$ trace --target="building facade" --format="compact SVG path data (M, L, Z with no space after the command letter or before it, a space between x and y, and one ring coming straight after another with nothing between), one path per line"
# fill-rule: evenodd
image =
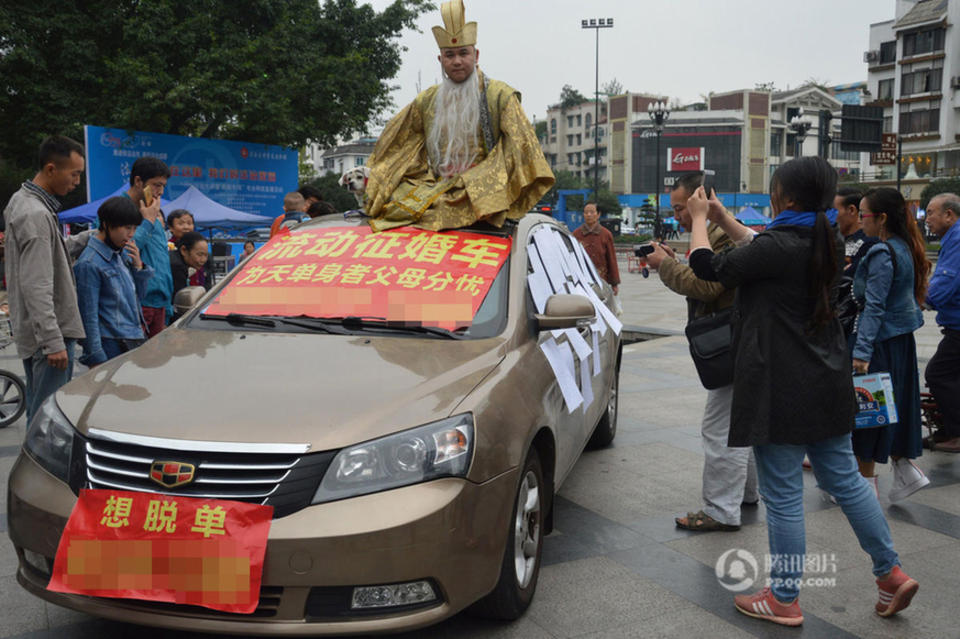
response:
M616 194L632 193L634 157L632 138L634 123L643 117L647 117L648 106L657 101L667 102L666 97L643 94L628 93L609 97L610 121L610 159L608 173L611 191Z
M339 175L357 167L365 165L374 148L377 138L371 137L366 137L329 149L323 149L315 145L309 145L305 150L306 160L312 164L317 175L324 175L332 173Z
M960 176L960 25L960 0L895 0L895 17L891 20L870 25L870 48L863 54L868 70L868 89L874 99L870 104L884 108L884 133L897 133L902 144L902 155L899 165L870 165L864 168L864 180L894 182L900 173L904 195L909 200L917 200L922 189L932 178Z
M800 145L801 156L819 155L819 141L825 132L820 130L819 112L826 109L834 116L830 123L829 134L833 140L839 141L841 137L841 116L843 104L863 104L864 84L858 83L828 89L817 86L807 86L792 90L776 92L771 95L770 112L770 138L767 180L780 165L796 156L797 144L797 132L790 124L797 116L811 124ZM844 150L839 142L830 143L827 159L836 168L842 179L853 181L859 180L861 171L861 157L868 155Z
M599 122L597 116L597 104L593 101L586 101L580 104L564 108L560 105L554 105L548 109L546 121L546 132L540 141L546 159L553 171L567 171L592 183L595 175L599 171L600 180L605 182L609 179L607 175L608 136L607 131L607 103L602 99L599 108ZM593 137L599 134L599 146ZM599 152L595 154L596 145Z

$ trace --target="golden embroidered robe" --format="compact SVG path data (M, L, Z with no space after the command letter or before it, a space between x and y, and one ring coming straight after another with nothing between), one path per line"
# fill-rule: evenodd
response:
M365 195L365 208L372 228L377 231L408 225L431 230L458 228L483 220L500 227L506 219L518 219L528 212L553 185L554 177L544 157L533 128L521 108L519 93L503 82L491 79L486 87L492 132L497 143L487 150L482 131L478 131L479 148L475 165L461 174L445 179L435 175L429 164L426 143L427 133L434 119L437 85L421 93L387 124L368 162L370 173Z

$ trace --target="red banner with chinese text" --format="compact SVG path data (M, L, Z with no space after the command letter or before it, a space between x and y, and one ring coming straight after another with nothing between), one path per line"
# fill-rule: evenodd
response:
M61 537L48 590L104 597L129 598L201 606L227 612L252 613L258 604L263 563L273 508L249 503L125 491L83 489Z
M510 252L512 239L458 231L440 233L409 228L373 233L369 227L330 227L284 233L273 238L243 265L242 269L206 310L206 314L222 316L230 313L328 318L353 316L374 318L453 329L469 325Z

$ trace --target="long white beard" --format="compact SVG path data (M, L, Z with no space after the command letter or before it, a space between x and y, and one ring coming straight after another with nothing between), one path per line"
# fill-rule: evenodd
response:
M427 137L427 148L431 166L436 173L444 178L461 174L474 164L478 142L478 133L480 114L480 93L475 70L463 83L457 83L446 77L435 95L435 113L433 123Z

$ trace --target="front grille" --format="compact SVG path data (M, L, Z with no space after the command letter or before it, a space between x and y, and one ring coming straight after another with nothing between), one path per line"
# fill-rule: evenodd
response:
M305 454L262 453L179 450L90 438L86 440L84 448L86 487L98 489L117 489L201 498L232 500L274 506L274 519L307 507L336 451ZM192 464L197 468L192 482L175 488L167 488L150 479L150 466L156 461L173 461Z
M132 607L143 610L174 614L187 614L202 617L251 618L268 618L277 616L284 589L278 586L262 586L257 608L252 614L227 612L193 605L141 600L110 600L111 605L118 605L126 607Z

